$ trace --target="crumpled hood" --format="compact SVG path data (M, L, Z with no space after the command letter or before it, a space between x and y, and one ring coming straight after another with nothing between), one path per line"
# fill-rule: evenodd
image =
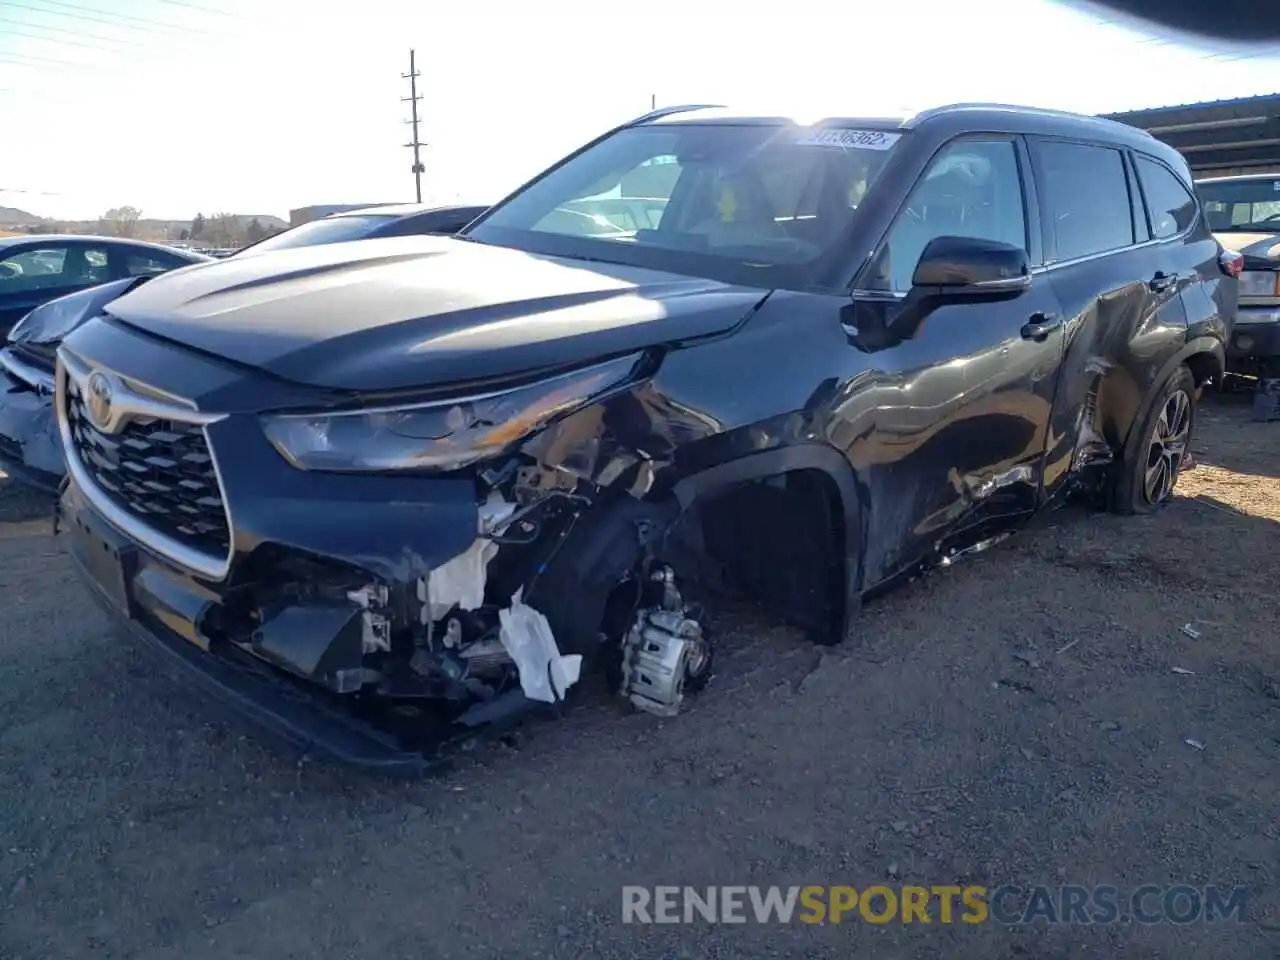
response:
M1215 238L1227 249L1243 254L1246 258L1247 266L1265 266L1268 261L1280 268L1280 230L1273 232L1222 231L1214 234Z
M343 390L391 390L502 376L588 361L602 356L727 331L745 319L768 291L626 266L552 258L443 237L410 237L369 240L295 249L210 263L161 276L110 304L107 312L125 323L158 336L301 383Z

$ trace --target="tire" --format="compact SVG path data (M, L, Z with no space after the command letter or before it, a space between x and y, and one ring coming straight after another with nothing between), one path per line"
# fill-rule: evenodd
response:
M698 662L691 662L684 683L684 691L694 693L705 689L713 675L715 664L715 649L714 638L704 610L697 604L690 606L688 615L701 625L705 639L701 657Z
M1191 370L1180 365L1158 389L1155 400L1141 422L1134 429L1126 445L1125 453L1112 484L1110 501L1114 511L1123 514L1148 514L1159 510L1169 502L1184 464L1190 456L1190 443L1195 421L1198 391Z

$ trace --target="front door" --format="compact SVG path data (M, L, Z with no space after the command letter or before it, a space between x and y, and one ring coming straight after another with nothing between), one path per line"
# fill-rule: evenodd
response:
M1060 307L1048 280L1037 273L1029 290L1006 301L945 305L928 315L914 337L876 355L883 381L876 389L876 441L871 447L873 462L861 466L872 478L880 510L895 514L898 537L885 536L872 549L887 548L897 554L873 558L867 568L889 575L941 546L945 541L989 520L1008 520L1033 510L1039 501L1044 450L1064 344ZM1032 209L1028 157L1019 138L992 135L954 140L935 156L858 285L862 290L882 295L905 296L921 252L935 236L966 236L1009 243L1028 250L1032 264L1038 263L1040 243L1027 212Z

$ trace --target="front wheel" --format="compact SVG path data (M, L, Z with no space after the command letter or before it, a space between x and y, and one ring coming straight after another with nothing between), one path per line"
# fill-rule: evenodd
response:
M1112 490L1112 505L1117 512L1128 514L1151 513L1165 505L1170 499L1180 474L1190 459L1190 441L1196 413L1197 388L1191 370L1181 365L1161 387L1155 401L1130 438Z

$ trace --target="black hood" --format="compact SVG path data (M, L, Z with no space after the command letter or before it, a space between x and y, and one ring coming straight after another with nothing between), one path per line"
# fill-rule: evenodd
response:
M414 237L360 241L295 249L201 265L160 277L110 304L109 313L132 326L164 338L301 383L344 390L396 390L464 380L485 379L580 362L663 343L717 334L735 327L764 298L765 290L619 265L558 259L443 237Z

